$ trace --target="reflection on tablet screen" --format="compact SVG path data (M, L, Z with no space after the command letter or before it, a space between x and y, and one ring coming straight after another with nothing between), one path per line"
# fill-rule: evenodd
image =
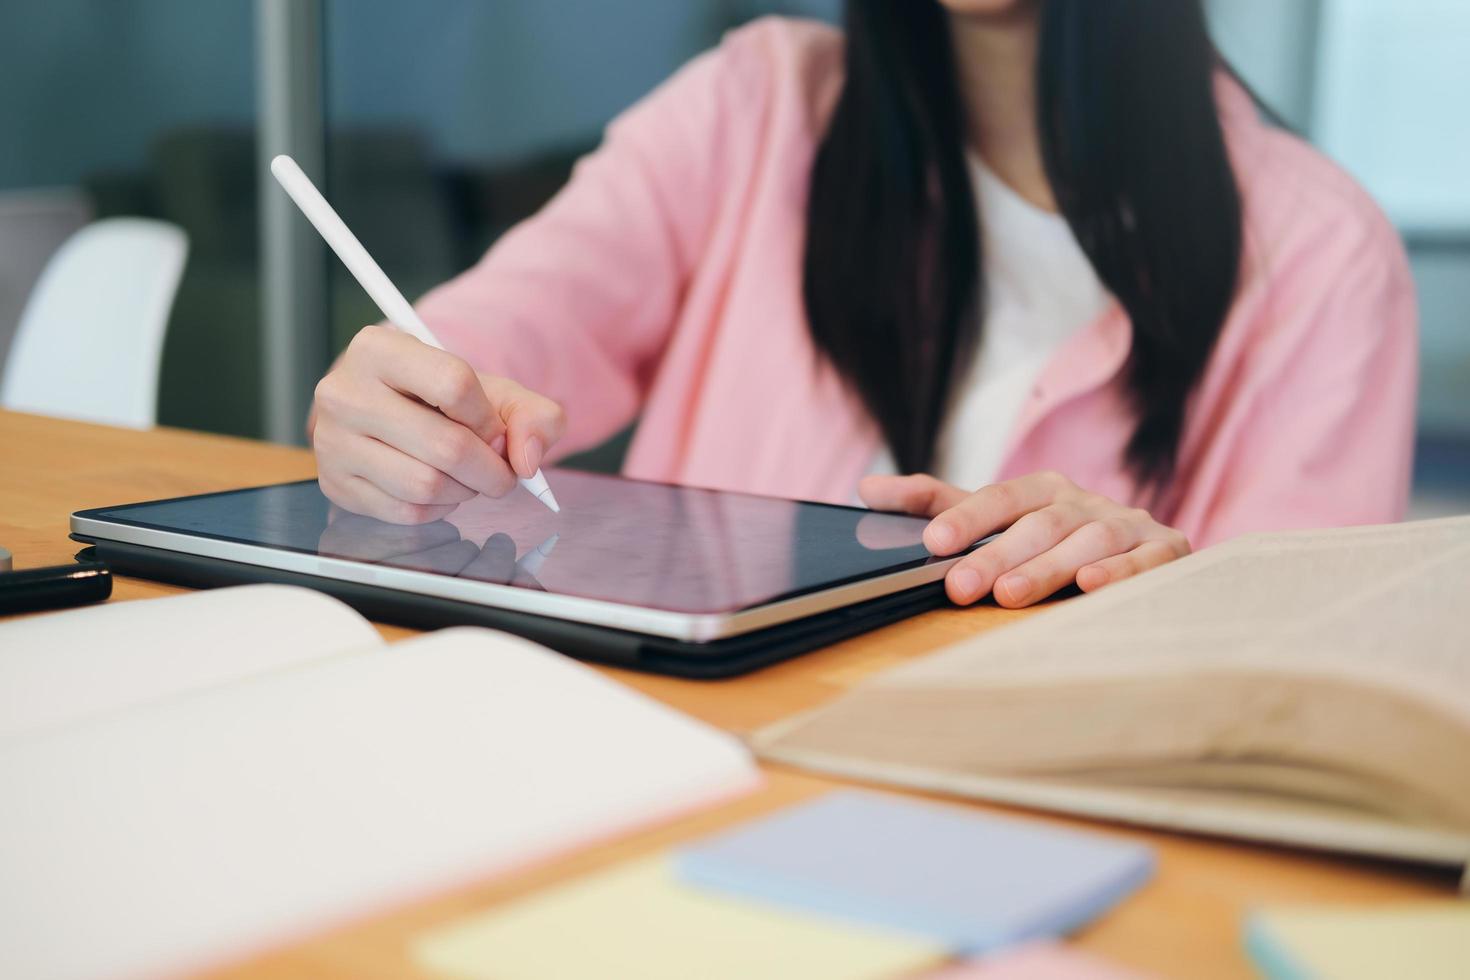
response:
M474 498L440 521L415 527L387 524L331 507L313 481L118 509L114 516L138 523L449 576L689 613L728 612L878 573L912 567L930 559L921 542L924 519L762 497L669 486L570 471L557 471L554 482L563 511L556 515L519 490L502 499Z

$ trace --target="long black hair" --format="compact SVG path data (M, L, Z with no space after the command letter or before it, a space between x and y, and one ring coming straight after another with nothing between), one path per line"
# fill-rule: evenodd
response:
M1215 102L1214 77L1222 63L1210 40L1200 0L1042 0L1037 61L1037 124L1046 172L1061 213L1103 283L1131 318L1134 342L1123 380L1137 420L1124 460L1140 485L1162 486L1175 468L1186 403L1207 362L1236 291L1242 240L1241 204ZM803 286L810 327L817 345L868 406L902 471L929 469L956 372L977 348L983 290L976 208L965 157L965 119L950 41L948 16L936 0L847 0L844 85L811 171Z

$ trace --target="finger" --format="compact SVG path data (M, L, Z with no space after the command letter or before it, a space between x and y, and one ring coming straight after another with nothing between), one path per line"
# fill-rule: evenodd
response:
M318 549L321 554L370 562L377 562L393 556L426 550L458 539L460 532L452 525L443 521L417 525L388 524L371 517L355 514L344 514L325 529L319 540Z
M319 466L334 466L340 474L365 475L354 454L363 448L353 435L367 435L437 469L473 491L499 497L514 487L514 473L506 462L474 432L414 398L405 395L373 376L365 381L340 371L323 379L317 386L317 403L322 409L314 436Z
M320 415L319 406L314 396L306 422L305 430L307 445L315 446L314 438L318 420ZM333 361L324 378L336 371L342 362L344 354L339 354Z
M442 471L372 437L354 434L346 438L351 448L342 457L341 467L368 480L392 497L418 504L459 504L476 497L478 493Z
M1084 523L1057 545L1000 577L993 588L998 603L1009 608L1021 607L1044 599L1077 579L1080 569L1093 563L1128 553L1138 546L1156 525L1145 514L1141 518L1124 511Z
M565 416L559 404L508 379L484 377L481 381L490 403L495 407L504 426L507 439L505 454L518 476L529 479L539 468L546 451L560 439L565 429Z
M323 473L319 480L323 491L334 503L354 513L371 517L393 524L425 524L442 518L455 509L457 505L428 505L414 504L391 497L363 478L353 475L331 475Z
M1077 585L1085 592L1091 592L1181 557L1176 548L1167 541L1150 540L1124 554L1116 555L1085 566L1079 569L1076 576Z
M932 517L963 500L968 495L965 491L927 474L905 475L869 475L860 481L858 489L860 498L870 508L880 511L892 511Z
M1056 504L1023 515L1008 529L955 564L946 575L946 590L952 600L960 604L967 604L977 600L993 590L1001 576L1054 547L1087 521L1089 516L1083 509L1071 504ZM1004 603L998 593L996 601Z
M1071 486L1070 482L1056 473L1039 473L984 487L964 497L937 514L925 532L925 544L934 555L953 555L991 533L1014 524L1023 516L1052 504L1060 493Z
M376 377L391 388L421 401L462 425L488 443L503 431L503 424L481 385L480 377L466 361L390 327L370 326L359 332L350 348Z
M515 475L505 460L472 430L427 406L414 401L389 388L380 386L359 418L362 432L444 473L471 490L493 497L503 496L515 486Z

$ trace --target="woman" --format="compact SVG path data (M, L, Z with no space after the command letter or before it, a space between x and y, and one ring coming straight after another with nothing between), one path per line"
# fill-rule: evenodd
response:
M1406 504L1416 375L1415 307L1405 259L1391 226L1349 178L1298 140L1263 123L1210 45L1199 0L849 0L845 30L771 18L737 31L622 116L545 210L504 237L477 266L428 295L418 309L453 354L436 351L389 329L366 327L318 388L314 439L324 492L341 506L400 524L436 519L476 493L502 495L550 455L588 448L640 417L624 470L633 477L867 505L931 516L925 544L943 556L1006 528L948 572L951 599L1025 606L1072 582L1090 591L1246 530L1398 520Z

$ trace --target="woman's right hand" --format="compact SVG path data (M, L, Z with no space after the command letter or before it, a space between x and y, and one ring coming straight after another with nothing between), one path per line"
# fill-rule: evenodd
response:
M390 327L369 326L360 331L317 387L309 434L316 453L320 486L330 501L347 510L397 524L419 524L440 519L477 493L500 498L536 472L547 449L561 437L565 426L564 413L558 404L505 378L478 374L467 362Z

